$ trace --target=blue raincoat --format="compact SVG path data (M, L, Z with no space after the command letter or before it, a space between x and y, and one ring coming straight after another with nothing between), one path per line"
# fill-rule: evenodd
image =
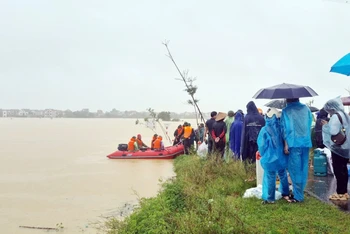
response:
M230 128L229 134L230 146L231 149L234 154L235 159L239 159L240 153L241 140L243 123L243 115L239 112L237 112L235 116L234 122L232 124Z
M289 148L288 165L287 167L293 184L293 190L294 198L299 201L304 201L304 190L307 182L308 176L308 168L309 150L312 146L311 135L312 113L308 107L298 101L294 102L288 103L286 107L282 110L281 121L282 132L283 138L287 143Z
M258 147L261 157L260 161L261 165L264 170L262 189L263 189L262 198L268 201L275 201L276 179L276 172L280 179L280 185L279 190L282 194L282 196L289 196L289 188L288 179L286 171L287 165L287 156L284 154L283 149L284 147L281 132L279 119L274 115L270 118L266 118L266 125L261 130L258 137Z

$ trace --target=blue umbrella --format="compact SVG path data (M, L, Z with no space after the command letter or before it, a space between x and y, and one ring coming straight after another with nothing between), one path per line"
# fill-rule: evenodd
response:
M350 76L350 53L343 57L332 66L330 72L332 72L342 74L348 76Z
M262 89L259 90L253 97L253 98L258 99L291 99L303 97L307 97L318 96L318 95L313 89L308 86L303 86L283 83L283 84L278 85Z

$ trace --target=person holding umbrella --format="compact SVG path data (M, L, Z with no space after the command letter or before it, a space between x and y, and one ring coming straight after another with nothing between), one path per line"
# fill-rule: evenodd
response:
M284 154L289 155L288 160L288 171L292 180L294 197L291 197L288 201L292 203L297 202L302 202L304 199L304 191L308 177L308 169L309 151L312 146L311 135L312 114L309 108L305 105L299 102L298 97L293 99L287 99L287 106L282 111L281 119L282 135L284 139Z
M290 196L289 202L293 203L304 201L304 191L308 177L308 169L309 149L312 147L311 134L312 114L309 108L305 105L299 102L299 97L311 97L319 95L309 86L304 86L285 83L266 88L261 89L252 97L259 99L286 99L287 106L282 110L281 121L282 136L284 141L284 153L288 155L288 163L287 167L292 181L294 197Z

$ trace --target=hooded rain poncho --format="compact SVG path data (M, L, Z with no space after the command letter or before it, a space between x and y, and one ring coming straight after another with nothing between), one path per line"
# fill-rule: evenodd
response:
M311 132L312 114L310 110L307 106L303 104L298 101L294 102L288 103L286 107L282 110L281 121L281 125L282 129L283 139L287 142L289 151L288 162L288 171L290 175L293 185L293 190L294 198L299 201L304 201L304 190L307 182L308 176L308 170L309 150L312 145L311 136Z
M241 140L242 135L243 119L243 115L239 112L237 112L235 116L235 118L233 124L232 124L229 132L230 136L230 147L233 152L236 159L238 159L240 154Z
M330 99L325 105L324 109L329 113L337 112L342 117L343 125L346 131L345 133L347 138L345 142L340 146L336 145L331 139L331 136L338 134L342 127L337 115L333 114L328 123L328 124L324 125L322 129L323 137L323 144L328 148L334 153L340 156L345 158L349 158L350 146L350 128L349 130L350 122L350 117L345 113L343 104L340 98Z
M258 137L258 147L261 157L260 161L262 166L264 170L271 171L277 171L282 169L286 169L287 165L287 156L283 152L283 141L280 129L279 121L274 114L273 117L266 119L266 125L261 130Z
M284 138L287 141L289 148L302 147L308 147L308 148L312 147L311 136L312 113L309 108L305 105L299 102L291 102L293 103L288 103L286 107L282 111L281 120L281 124L283 132Z

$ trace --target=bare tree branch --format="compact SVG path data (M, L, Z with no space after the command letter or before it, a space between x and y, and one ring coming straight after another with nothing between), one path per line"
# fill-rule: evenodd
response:
M170 41L166 40L162 43L166 48L168 53L167 56L171 60L181 77L181 79L180 80L184 82L186 88L185 90L190 96L192 100L188 100L187 103L194 106L195 111L196 115L196 121L198 125L197 110L200 116L201 120L201 121L205 122L205 120L201 111L198 105L198 101L200 101L194 97L195 94L198 88L198 87L193 84L193 82L197 79L194 77L188 77L189 71L187 70L185 70L181 72L170 51L168 46Z

